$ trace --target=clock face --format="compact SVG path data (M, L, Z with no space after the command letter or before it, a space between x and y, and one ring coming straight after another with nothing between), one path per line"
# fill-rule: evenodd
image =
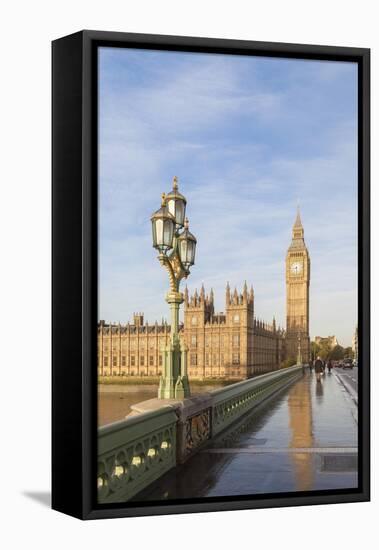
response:
M296 275L301 273L302 269L302 266L300 262L295 262L291 264L291 273Z

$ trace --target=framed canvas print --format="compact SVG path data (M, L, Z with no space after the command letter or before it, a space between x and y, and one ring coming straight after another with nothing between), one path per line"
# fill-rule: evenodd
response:
M53 508L83 519L363 501L369 500L369 378L370 360L369 337L369 49L85 31L53 41Z

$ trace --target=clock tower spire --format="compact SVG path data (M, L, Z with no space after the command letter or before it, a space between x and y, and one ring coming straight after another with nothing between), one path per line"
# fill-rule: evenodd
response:
M287 316L286 341L287 357L296 361L298 355L301 355L303 362L308 362L310 357L309 318L309 296L310 274L310 257L304 239L304 230L301 219L299 206L298 205L296 218L292 230L292 239L287 252L286 261L286 312Z

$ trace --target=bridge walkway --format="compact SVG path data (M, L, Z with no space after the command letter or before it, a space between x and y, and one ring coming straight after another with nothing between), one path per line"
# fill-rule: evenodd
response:
M333 372L325 375L321 382L317 382L315 374L306 372L301 379L265 402L226 431L215 438L202 450L183 465L174 468L132 499L136 501L225 496L348 488L357 487L357 408Z

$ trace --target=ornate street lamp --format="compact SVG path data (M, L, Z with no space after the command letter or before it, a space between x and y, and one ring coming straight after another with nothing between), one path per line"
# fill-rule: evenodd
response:
M168 250L172 249L176 220L168 210L165 201L165 195L163 192L162 197L162 201L161 208L152 215L151 219L152 223L153 243L153 247L157 249L162 255L166 254Z
M173 179L173 188L171 192L166 195L166 202L168 210L173 216L176 222L177 228L180 228L184 226L186 205L187 201L183 195L179 193L178 188L178 178L175 176Z
M166 300L170 306L171 314L171 327L170 342L163 349L163 373L161 377L157 396L162 399L182 399L190 395L190 391L187 370L187 348L184 342L180 340L178 332L179 326L179 308L183 300L183 296L179 289L181 279L187 278L190 272L189 268L194 265L196 246L196 239L189 230L189 222L185 217L186 201L185 197L179 193L177 176L173 178L173 190L166 195L162 194L162 204L160 209L151 216L153 240L153 247L159 251L158 261L169 271L170 289L166 296ZM180 232L184 225L184 231Z
M301 345L301 340L300 333L298 333L298 346L297 361L297 365L301 365L302 363Z
M187 217L184 222L184 231L179 235L177 240L178 248L180 259L184 267L189 274L189 268L194 265L196 246L196 239L189 230L189 223Z

